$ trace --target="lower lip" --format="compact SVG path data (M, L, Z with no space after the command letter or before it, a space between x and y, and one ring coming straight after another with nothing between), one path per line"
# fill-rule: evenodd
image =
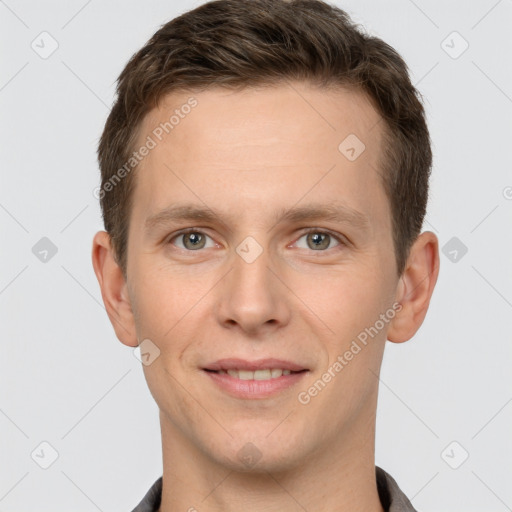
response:
M210 371L203 370L220 388L237 398L250 399L266 398L291 387L298 383L308 372L304 371L266 380L243 380L235 378L228 374L221 374Z

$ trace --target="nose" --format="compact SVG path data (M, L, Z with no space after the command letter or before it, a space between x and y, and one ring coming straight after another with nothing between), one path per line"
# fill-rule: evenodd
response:
M286 287L276 275L277 271L273 267L269 257L268 251L264 250L253 262L250 258L244 258L242 253L234 253L232 270L223 278L221 285L218 289L218 301L216 310L218 321L225 327L232 328L238 328L247 334L253 335L264 334L277 329L287 324L290 319L290 301L289 292Z

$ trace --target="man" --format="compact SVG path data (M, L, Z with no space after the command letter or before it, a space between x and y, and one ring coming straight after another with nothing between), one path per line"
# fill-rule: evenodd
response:
M432 232L420 232L426 208L432 157L423 107L401 57L383 41L360 33L343 11L317 0L219 0L205 4L167 23L134 55L119 77L117 97L97 150L102 176L100 196L106 230L95 234L92 258L106 308L118 339L127 346L140 347L146 380L160 411L164 472L134 511L230 511L394 512L415 510L392 477L374 464L375 424L380 366L386 339L398 343L411 339L422 323L439 273L438 239Z

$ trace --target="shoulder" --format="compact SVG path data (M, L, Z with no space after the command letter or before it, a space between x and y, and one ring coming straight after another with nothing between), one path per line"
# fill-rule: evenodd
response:
M410 501L400 488L394 478L380 467L376 466L376 474L378 493L383 507L386 512L417 512L412 505Z
M154 483L148 491L140 503L134 508L132 512L157 512L158 508L160 507L162 491L162 475Z

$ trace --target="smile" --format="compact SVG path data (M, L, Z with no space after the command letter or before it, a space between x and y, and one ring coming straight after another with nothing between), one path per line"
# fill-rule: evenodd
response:
M254 371L233 369L225 370L220 370L215 373L223 374L227 374L237 379L244 380L268 380L278 378L284 375L289 375L292 373L299 373L297 372L292 372L291 370L276 368L271 369L262 369Z
M202 368L203 372L213 383L216 388L236 398L249 399L263 399L284 391L298 384L310 370L305 365L294 361L269 357L262 359L250 361L240 358L231 357L217 360Z

